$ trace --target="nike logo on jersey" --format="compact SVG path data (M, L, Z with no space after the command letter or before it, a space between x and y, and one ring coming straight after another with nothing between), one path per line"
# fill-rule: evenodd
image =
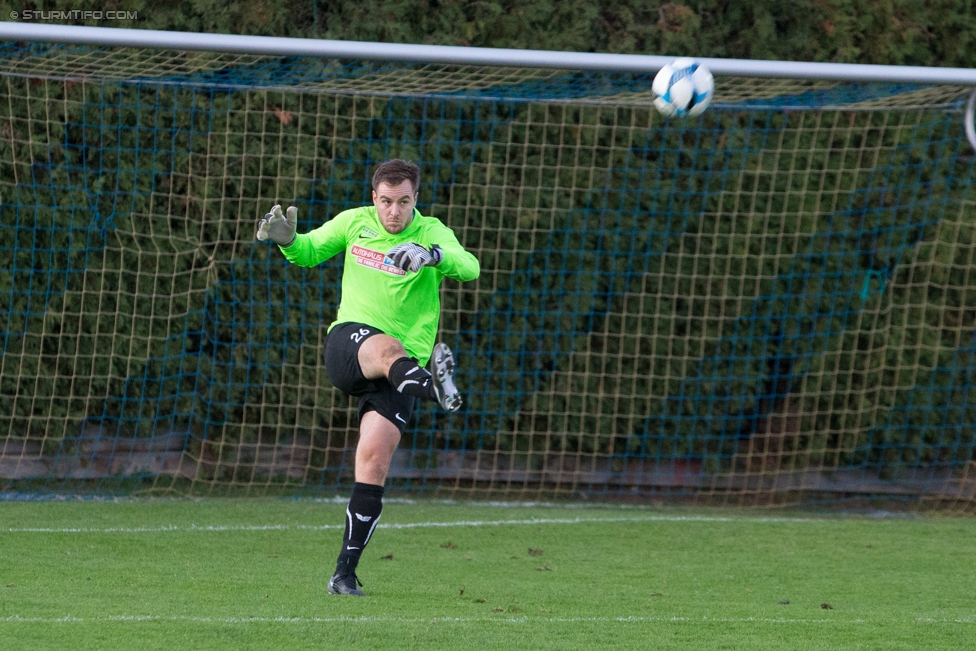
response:
M365 516L358 513L354 514L356 515L357 519L363 522L369 522L372 518L372 516Z
M406 422L401 416L399 413L395 413L395 418L405 424L406 424Z
M366 226L364 226L361 231L359 238L373 238L378 237L378 233L372 229Z

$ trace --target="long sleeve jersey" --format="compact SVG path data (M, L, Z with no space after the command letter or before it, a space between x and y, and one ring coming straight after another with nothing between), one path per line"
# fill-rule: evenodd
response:
M416 209L412 223L402 233L390 234L382 226L375 205L343 211L320 227L306 234L299 234L292 246L280 249L290 262L306 267L313 267L344 251L345 257L340 303L335 321L329 327L330 331L337 323L358 322L373 326L400 340L409 355L426 365L434 346L440 315L439 287L445 276L462 282L476 279L480 274L480 265L477 259L463 248L452 231L436 218L421 215ZM393 265L385 254L396 245L409 241L429 248L435 243L442 249L443 259L437 266L423 267L419 272L406 272Z

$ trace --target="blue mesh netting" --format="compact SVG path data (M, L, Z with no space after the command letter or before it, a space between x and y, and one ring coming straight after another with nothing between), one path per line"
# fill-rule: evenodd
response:
M791 502L855 495L967 500L965 477L976 446L976 397L972 388L976 323L970 184L974 168L955 102L886 110L876 102L923 90L916 86L859 84L826 89L788 88L779 96L722 100L695 121L665 121L644 103L619 98L648 91L649 76L566 72L514 81L490 71L444 70L440 81L422 66L285 59L180 59L167 69L149 53L143 61L89 48L4 45L0 54L8 63L0 234L3 352L0 411L4 440L0 471L12 489L54 491L331 489L349 483L356 425L350 402L331 388L320 365L322 338L339 299L340 258L308 271L288 265L277 250L254 241L254 223L274 202L299 206L303 231L369 199L369 173L382 159L403 157L420 162L424 175L420 208L448 223L483 265L478 282L445 285L442 336L458 354L467 407L457 416L421 408L394 463L391 481L400 488L531 493L583 491L596 496L655 494ZM371 82L420 73L435 90L391 96ZM105 69L104 78L63 74L72 61ZM790 109L851 104L874 100L875 111Z

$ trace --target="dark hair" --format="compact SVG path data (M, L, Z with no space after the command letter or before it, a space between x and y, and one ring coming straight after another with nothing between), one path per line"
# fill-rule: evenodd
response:
M419 167L414 163L399 159L393 159L380 164L376 169L372 178L372 188L375 191L380 183L386 183L391 186L395 186L399 185L405 181L410 181L415 194L419 189L421 172Z

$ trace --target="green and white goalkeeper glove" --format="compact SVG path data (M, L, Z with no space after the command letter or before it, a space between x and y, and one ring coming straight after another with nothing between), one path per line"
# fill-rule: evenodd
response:
M443 254L441 248L434 243L429 250L421 245L414 243L403 243L392 248L387 254L395 266L405 271L417 272L425 266L435 266L442 261Z
M293 244L297 236L297 209L293 206L287 208L286 216L282 214L280 205L276 205L259 222L257 232L257 239L263 241L270 240L282 247L287 248Z

